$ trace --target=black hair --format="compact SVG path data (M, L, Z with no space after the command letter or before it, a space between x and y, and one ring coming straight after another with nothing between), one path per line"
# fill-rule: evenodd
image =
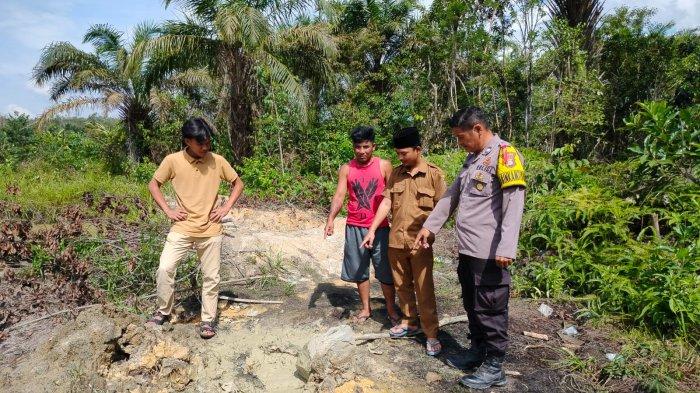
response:
M470 129L475 125L480 123L489 130L490 126L487 116L481 108L475 107L468 107L459 110L453 114L448 123L451 128L462 128L466 130Z
M366 126L358 126L352 129L350 133L350 137L353 143L359 143L363 141L367 141L374 142L375 140L375 131L372 127Z
M192 118L185 121L181 129L181 133L183 140L188 139L196 139L200 143L204 143L207 139L211 139L215 132L212 126L204 119L200 117Z

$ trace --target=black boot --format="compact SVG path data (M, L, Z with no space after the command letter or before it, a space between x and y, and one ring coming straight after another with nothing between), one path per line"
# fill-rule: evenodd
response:
M486 358L479 368L473 373L465 376L460 379L460 383L465 386L475 389L486 389L495 386L506 386L506 378L505 373L502 368L503 356L496 356L489 353Z
M471 346L466 352L459 354L448 356L446 360L447 364L455 368L466 371L480 366L486 357L486 347L483 343L473 340Z

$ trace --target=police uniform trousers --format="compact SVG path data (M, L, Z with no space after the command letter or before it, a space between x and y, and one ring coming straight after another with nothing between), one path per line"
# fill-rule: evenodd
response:
M497 265L494 259L481 259L459 253L458 275L462 290L463 304L468 316L471 343L485 344L488 353L498 356L504 356L507 348L508 340L508 306L511 277L508 270Z

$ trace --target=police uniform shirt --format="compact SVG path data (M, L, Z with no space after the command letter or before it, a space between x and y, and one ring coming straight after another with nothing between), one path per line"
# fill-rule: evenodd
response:
M457 209L455 220L459 253L477 258L492 259L496 256L515 258L524 204L525 194L524 161L521 154L495 134L481 152L469 154L459 175L439 201L423 226L436 235L453 212Z

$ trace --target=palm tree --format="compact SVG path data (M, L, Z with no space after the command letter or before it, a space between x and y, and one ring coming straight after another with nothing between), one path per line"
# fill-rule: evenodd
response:
M603 8L604 0L547 0L546 5L552 19L561 19L567 22L569 27L579 27L582 29L584 49L592 55L596 55L595 35L600 23L603 12Z
M362 61L363 74L374 74L372 82L377 92L385 92L389 88L387 78L378 75L383 65L389 62L399 54L408 36L411 25L414 21L413 13L417 8L417 2L413 0L350 0L345 6L336 25L336 29L343 39L343 44L347 64L358 58Z
M158 34L158 28L149 22L137 25L131 42L125 42L122 37L123 34L107 24L92 25L84 36L83 43L93 44L94 53L85 52L66 42L54 42L43 49L40 60L33 70L33 79L39 86L50 85L50 98L58 103L45 111L39 118L39 127L47 120L58 113L89 107L98 107L107 112L116 111L126 130L126 148L129 158L135 162L140 161L144 153L144 149L140 127L149 127L152 121L150 100L152 79L148 76L148 60L143 49L145 43Z
M302 2L230 0L165 0L166 7L173 3L178 3L187 11L183 21L168 21L163 27L164 34L153 40L149 46L154 62L157 75L164 77L190 69L206 69L220 86L221 110L226 116L234 160L239 161L252 152L253 120L259 113L259 107L265 92L265 86L271 86L287 95L303 119L309 106L309 86L303 82L317 82L331 79L330 59L336 55L335 42L322 24L300 24L293 21L295 12L304 10L306 5Z

